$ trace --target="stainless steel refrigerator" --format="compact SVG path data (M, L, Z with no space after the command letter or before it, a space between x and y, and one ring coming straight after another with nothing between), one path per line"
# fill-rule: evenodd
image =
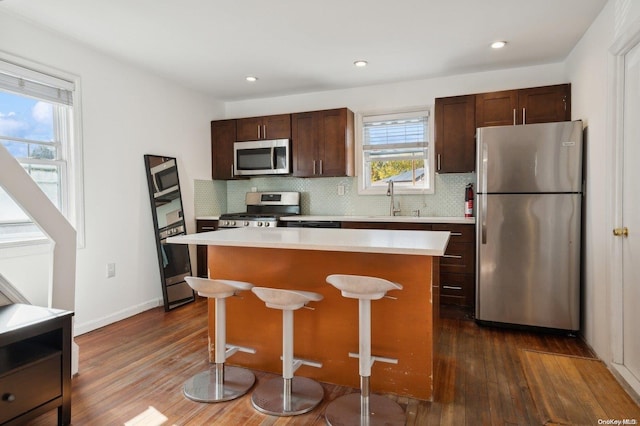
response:
M580 318L580 257L581 233L583 130L581 121L479 128L477 134L477 167L476 224L477 230L476 319L481 321L578 331Z

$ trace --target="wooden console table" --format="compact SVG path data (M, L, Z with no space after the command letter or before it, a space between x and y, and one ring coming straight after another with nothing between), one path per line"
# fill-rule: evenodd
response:
M58 425L67 425L71 423L71 370L72 312L23 304L0 305L0 425L18 425L56 408L58 409Z

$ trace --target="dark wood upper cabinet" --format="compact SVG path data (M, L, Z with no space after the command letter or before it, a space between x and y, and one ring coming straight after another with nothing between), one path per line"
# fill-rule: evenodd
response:
M442 98L435 99L435 127L436 173L461 173L475 171L476 151L475 130L481 127L528 124L571 120L571 84L566 84L556 85Z
M323 177L354 176L354 113L346 108L337 109L297 113L291 115L293 163L293 175L300 177Z
M524 89L518 90L518 105L521 117L520 124L528 124L563 121L571 121L571 87L569 83L560 85Z
M282 114L269 116L245 118L235 120L236 124L236 141L242 141L268 140L279 139L291 139L291 114Z
M236 120L220 120L211 122L211 138L212 172L212 179L218 179L223 180L234 179L233 166L233 145L236 140Z
M541 123L548 122L567 121L571 120L570 84L557 85L478 94L476 96L476 127L482 127Z
M518 90L508 90L504 91L478 94L475 97L475 117L476 127L501 126L519 124L517 121L518 111Z
M466 95L443 98L436 98L435 103L435 145L436 157L435 165L437 173L461 173L475 171L475 95Z

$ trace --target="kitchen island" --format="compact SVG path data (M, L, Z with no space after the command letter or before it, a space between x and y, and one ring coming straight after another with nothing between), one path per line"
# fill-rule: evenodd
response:
M168 241L172 243L208 245L209 277L247 281L259 286L311 291L323 294L324 300L310 305L314 310L301 309L294 313L294 356L322 362L323 368L302 366L295 374L325 382L354 387L359 387L358 360L349 357L348 352L358 352L358 300L343 298L339 291L324 281L329 274L352 274L376 276L403 284L403 289L389 293L391 297L372 302L372 354L399 359L397 364L377 363L373 365L371 384L373 391L430 400L433 394L434 350L438 329L438 280L439 256L444 255L450 232L346 229L276 228L269 229L236 228L227 230L172 237ZM237 353L226 362L239 366L281 374L282 318L280 310L269 309L253 294L246 292L240 298L227 298L227 342L255 348L256 354ZM209 340L213 342L214 303L209 300Z

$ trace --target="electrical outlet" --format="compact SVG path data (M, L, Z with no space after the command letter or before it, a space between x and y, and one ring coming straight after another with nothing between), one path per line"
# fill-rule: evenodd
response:
M337 187L337 191L339 196L344 196L345 194L345 186L343 184L339 184Z
M106 266L106 277L109 278L115 277L116 271L116 267L115 263L108 263Z

